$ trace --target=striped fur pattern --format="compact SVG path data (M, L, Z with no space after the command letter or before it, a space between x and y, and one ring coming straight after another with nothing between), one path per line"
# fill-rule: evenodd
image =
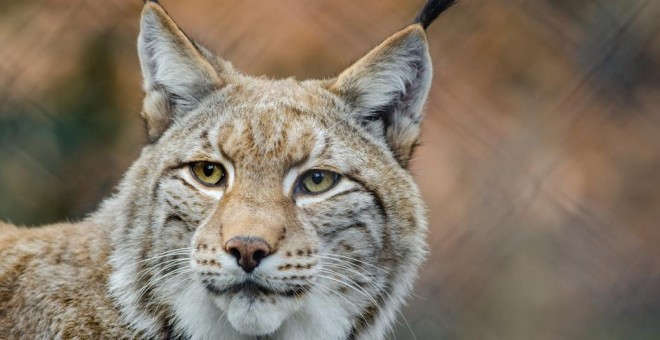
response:
M143 11L138 47L144 78L145 97L143 113L151 141L123 178L114 195L105 201L99 210L81 223L26 229L0 224L0 338L33 337L228 339L381 339L390 332L400 307L409 292L427 251L425 207L406 166L418 138L423 106L430 85L431 69L424 29L416 23L396 33L334 79L298 81L293 79L275 80L245 76L185 36L159 4L148 2ZM255 237L267 243L269 252L250 273L239 266L236 256L226 246L234 237ZM338 182L326 191L315 195L298 190L301 176L313 168L338 173ZM196 179L189 165L199 161L221 164L227 180L220 186L207 186Z

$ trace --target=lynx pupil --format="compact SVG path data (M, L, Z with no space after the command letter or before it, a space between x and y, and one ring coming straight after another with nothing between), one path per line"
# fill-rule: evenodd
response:
M210 177L213 175L215 170L216 170L216 166L212 164L208 164L208 163L203 166L203 172L205 176Z
M311 180L315 183L313 184L319 185L324 180L325 174L326 173L320 172L315 172L311 174Z

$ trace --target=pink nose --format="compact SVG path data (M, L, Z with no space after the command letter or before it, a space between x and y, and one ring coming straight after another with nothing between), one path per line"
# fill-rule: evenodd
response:
M271 248L269 244L264 240L258 237L247 237L240 236L230 239L225 246L225 251L227 252L236 258L238 264L245 272L250 273L258 266L261 260L270 254Z

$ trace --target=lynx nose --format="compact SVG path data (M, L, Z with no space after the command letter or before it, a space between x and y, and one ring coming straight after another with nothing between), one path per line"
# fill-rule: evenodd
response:
M225 244L225 250L230 254L236 258L238 264L245 272L250 273L258 266L261 260L270 254L270 245L262 239L258 237L249 237L239 236L231 239Z

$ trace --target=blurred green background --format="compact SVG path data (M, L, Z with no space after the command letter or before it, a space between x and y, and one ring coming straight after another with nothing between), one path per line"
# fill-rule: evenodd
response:
M649 0L463 0L428 29L435 74L420 148L411 166L430 208L432 253L393 337L400 339L557 339L660 339L660 19L660 2ZM147 139L139 115L141 106L140 73L135 48L141 0L0 0L0 218L27 226L81 218L108 195ZM281 1L231 0L161 1L186 32L247 73L275 77L331 77L389 35L409 23L424 1L368 0Z

